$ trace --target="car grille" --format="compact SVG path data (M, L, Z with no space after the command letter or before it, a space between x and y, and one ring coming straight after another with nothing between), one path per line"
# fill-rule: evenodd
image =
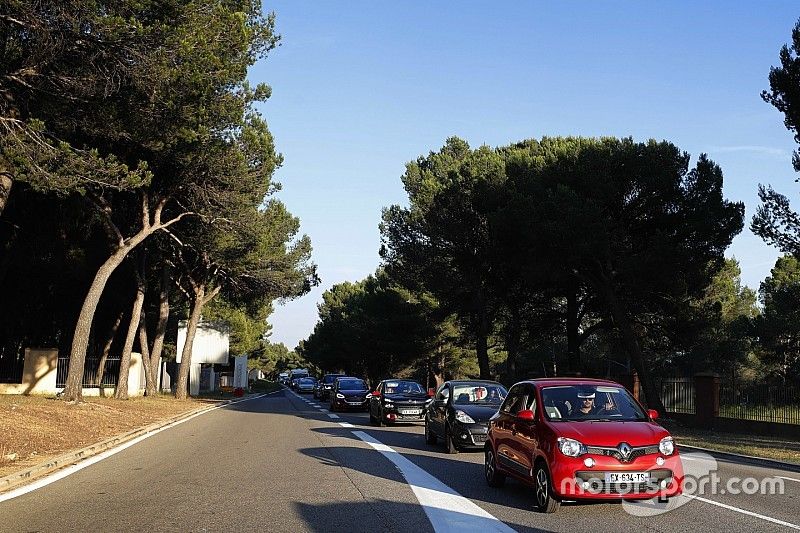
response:
M617 447L607 447L587 446L587 454L601 455L613 457L621 462L626 463L630 462L641 456L658 453L659 449L658 445L651 445L653 446L633 447L631 448L631 452L627 459L623 458Z

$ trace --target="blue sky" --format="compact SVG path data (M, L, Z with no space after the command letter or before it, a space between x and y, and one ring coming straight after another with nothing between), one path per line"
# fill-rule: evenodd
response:
M696 157L704 151L724 169L726 198L746 202L748 225L757 204L757 183L768 183L796 200L800 191L790 160L795 144L778 111L761 100L759 93L768 86L767 77L800 14L800 4L793 2L460 2L334 2L290 0L265 3L265 10L275 12L282 45L251 69L250 80L269 83L273 89L272 99L260 106L286 162L275 176L284 186L278 196L301 221L303 233L310 235L323 284L308 295L275 308L272 341L284 343L291 349L313 329L322 292L337 282L360 280L378 267L380 209L407 200L400 181L405 163L442 146L447 136L458 135L474 146L496 146L547 135L612 136L669 140ZM776 260L777 252L745 229L726 254L740 260L744 283L756 289Z

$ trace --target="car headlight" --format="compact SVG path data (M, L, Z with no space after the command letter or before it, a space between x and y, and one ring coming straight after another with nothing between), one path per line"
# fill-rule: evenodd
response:
M340 399L344 399L346 397L342 394L337 392L336 397Z
M675 451L673 438L670 436L662 438L659 444L659 450L661 454L666 455L672 455Z
M557 440L557 445L562 454L569 457L577 457L586 453L586 447L580 442L576 440L568 438L559 437Z
M468 414L463 411L459 410L457 410L455 414L455 417L459 422L467 424L472 424L476 422L468 415Z
M324 385L323 388L329 390L333 387L330 385Z

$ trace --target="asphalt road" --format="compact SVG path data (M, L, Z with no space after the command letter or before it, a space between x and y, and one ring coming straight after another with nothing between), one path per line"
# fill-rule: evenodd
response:
M640 516L643 510L618 503L591 504L565 503L556 514L545 515L532 511L532 490L512 480L501 489L487 487L482 476L483 453L447 454L442 446L426 446L421 425L376 428L369 424L367 413L328 413L311 398L283 392L230 405L157 434L106 459L40 489L0 503L0 532L67 531L337 531L345 532L522 531L608 532L613 531L785 531L800 527L800 474L721 461L715 464L724 494L705 492L700 499L682 500L683 505L663 514ZM725 484L733 478L753 478L757 484L766 478L783 482L783 494L731 494ZM703 458L686 456L685 465L703 465Z

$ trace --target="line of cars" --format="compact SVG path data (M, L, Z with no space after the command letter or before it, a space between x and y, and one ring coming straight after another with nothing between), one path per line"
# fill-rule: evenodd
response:
M383 380L372 390L363 379L339 375L325 375L314 392L316 397L330 400L331 410L367 410L372 424L378 426L403 422L423 422L426 443L433 445L441 440L449 454L469 449L482 449L484 453L484 478L490 487L501 487L508 477L533 487L536 509L547 514L556 511L562 501L591 500L607 501L656 499L663 504L681 493L683 471L678 449L668 431L656 422L659 413L644 408L622 385L611 381L582 378L547 378L520 382L507 389L494 381L454 380L427 391L417 382L404 379Z

